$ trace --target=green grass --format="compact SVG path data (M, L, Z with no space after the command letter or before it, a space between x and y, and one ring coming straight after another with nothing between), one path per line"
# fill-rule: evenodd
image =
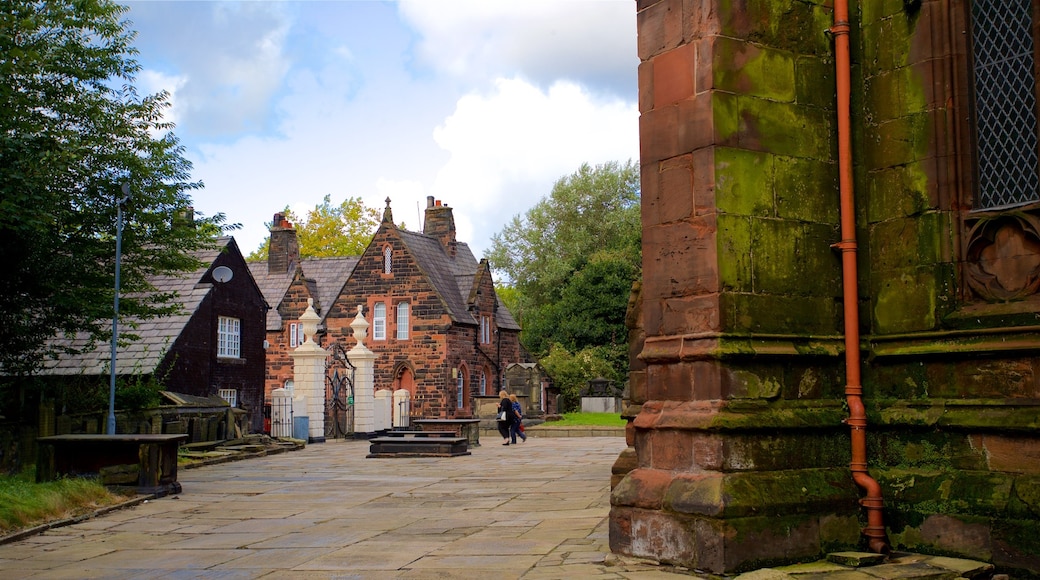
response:
M562 420L558 421L547 422L546 425L559 426L599 426L624 427L626 423L619 414L613 413L565 413Z
M68 478L46 483L35 483L35 467L30 467L14 475L0 475L0 535L49 521L82 514L104 506L120 502L126 498L110 492L102 485L96 481L76 478Z

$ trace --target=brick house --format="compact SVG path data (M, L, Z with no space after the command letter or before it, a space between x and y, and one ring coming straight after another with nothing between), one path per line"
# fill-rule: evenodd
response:
M375 363L375 389L406 389L411 395L411 416L427 418L474 417L477 397L494 397L504 382L504 369L511 363L526 362L519 340L520 327L506 307L498 299L487 260L476 260L467 244L457 241L452 208L428 197L423 233L404 230L394 224L388 199L379 228L337 297L326 320L329 339L349 348L352 344L350 324L360 304L371 325L366 345L379 356Z
M311 258L301 259L296 231L282 213L275 213L271 229L267 262L251 262L249 267L271 308L268 312L266 321L267 361L265 373L265 405L270 405L271 390L293 385L293 364L289 353L304 340L299 319L308 306L308 299L313 299L314 308L321 318L317 340L321 342L325 326L325 320L338 293L358 262L358 257Z
M285 386L293 378L290 352L303 338L297 322L311 298L320 319L316 341L328 350L335 343L347 350L354 346L350 325L360 304L370 326L366 345L378 355L375 365L375 389L406 389L411 395L411 416L427 418L472 417L476 412L475 397L495 397L504 380L504 372L508 365L527 361L519 341L520 327L506 307L499 302L487 260L477 260L467 244L456 240L452 208L428 198L423 233L408 231L394 225L388 199L382 222L361 257L301 259L295 230L282 214L275 214L267 263L254 263L249 266L273 309L268 313L266 391ZM526 399L538 393L517 393Z
M154 277L149 281L159 293L174 292L181 307L180 314L143 321L126 320L119 335L134 334L140 338L120 347L116 356L118 377L154 377L168 391L203 397L217 395L248 412L250 429L258 432L263 428L264 322L268 305L252 276L233 237L218 238L215 247L195 253L204 266L187 274ZM64 356L50 362L39 374L47 380L61 380L65 383L108 384L110 349L108 344L99 345L95 349L73 356ZM80 337L72 340L73 345L86 339Z

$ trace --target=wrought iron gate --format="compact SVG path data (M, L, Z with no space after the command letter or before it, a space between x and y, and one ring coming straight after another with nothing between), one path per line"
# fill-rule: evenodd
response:
M326 394L325 417L325 438L343 438L353 434L354 412L354 391L355 367L349 360L346 350L337 343L332 343L331 348L331 355L326 364Z

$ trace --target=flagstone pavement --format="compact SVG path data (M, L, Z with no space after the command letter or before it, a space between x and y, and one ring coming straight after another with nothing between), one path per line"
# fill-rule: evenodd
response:
M184 492L0 545L0 578L60 579L65 578L271 578L408 579L437 578L552 579L573 578L678 579L680 571L641 560L620 558L608 552L609 469L625 445L623 437L531 438L516 446L501 446L496 438L488 438L468 456L449 458L399 458L367 459L368 442L333 440L288 453L179 471Z

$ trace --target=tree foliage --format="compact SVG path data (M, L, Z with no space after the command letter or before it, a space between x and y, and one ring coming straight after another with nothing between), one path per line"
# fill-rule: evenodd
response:
M555 299L574 271L582 268L589 256L603 249L617 253L638 265L640 261L641 228L639 202L639 168L630 161L625 164L611 162L593 167L584 163L576 172L557 181L548 197L541 200L523 216L514 216L502 231L492 237L490 250L485 255L497 272L505 274L510 284L516 286L524 298L525 306L545 304Z
M357 256L363 253L379 225L381 217L379 210L366 207L360 197L347 198L339 206L333 206L329 195L325 195L322 203L309 212L302 221L287 207L284 212L287 220L295 224L302 258L314 257ZM270 237L268 236L255 251L246 258L251 261L262 261L267 259Z
M577 172L558 180L548 198L543 199L522 217L516 215L499 234L493 235L491 248L485 255L496 270L505 274L509 309L518 317L523 328L522 342L540 361L564 393L564 405L577 403L579 390L589 380L601 375L619 384L627 377L627 329L624 322L631 284L641 276L641 233L638 168L630 162L624 164L612 163L596 166L582 165Z
M57 334L85 333L98 341L109 337L113 303L116 217L121 185L128 184L131 193L123 208L123 223L120 314L145 318L171 311L170 296L148 292L147 277L194 269L199 265L189 253L212 241L212 234L220 231L223 216L197 220L190 214L190 192L202 186L189 180L191 165L183 156L183 149L161 117L169 96L164 93L140 97L132 84L139 69L123 7L106 0L4 0L0 16L0 261L5 269L0 281L0 372L10 375L30 373L39 368L43 356L53 353L47 339ZM177 220L195 222L197 227L173 227Z

